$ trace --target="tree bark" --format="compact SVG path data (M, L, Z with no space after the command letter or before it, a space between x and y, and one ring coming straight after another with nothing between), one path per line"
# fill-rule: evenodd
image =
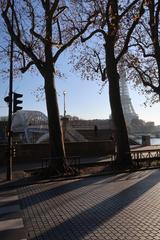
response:
M118 74L116 74L109 78L109 93L110 101L112 112L112 118L115 125L116 131L116 138L117 152L116 161L117 165L124 167L126 166L130 166L132 162L131 159L131 157L129 143L126 125L125 122L122 108L121 103L119 89L119 83Z
M47 72L45 78L45 88L46 102L48 115L49 133L49 139L51 159L50 164L51 169L55 172L64 172L66 163L65 160L65 150L64 146L63 135L61 130L61 126L59 116L59 112L57 100L57 96L55 87L54 74Z
M62 173L64 172L66 163L65 162L65 151L63 138L60 124L59 113L55 83L54 74L55 76L55 63L53 62L52 41L52 16L50 13L51 5L50 7L51 2L50 1L46 1L45 17L46 25L46 30L45 28L46 34L45 39L47 40L45 46L45 71L44 75L45 83L45 88L46 102L48 115L49 133L50 152L51 156L50 166L51 168L51 172L58 172Z
M119 80L120 78L117 68L117 65L116 60L114 56L114 52L111 47L107 48L106 49L106 67L107 75L109 82L109 94L111 109L113 122L114 122L116 130L116 143L117 147L116 164L117 167L122 168L130 167L132 164L130 149L129 144L128 135L124 117L121 101L120 94ZM110 60L108 62L107 58L108 59Z

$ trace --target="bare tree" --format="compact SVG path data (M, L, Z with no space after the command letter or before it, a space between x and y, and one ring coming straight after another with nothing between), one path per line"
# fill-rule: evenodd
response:
M130 77L134 82L136 86L142 85L146 88L141 88L146 94L147 99L151 104L159 101L160 97L160 40L159 42L160 34L160 1L148 0L145 5L145 9L146 9L145 13L141 19L140 23L137 28L133 37L132 35L132 40L130 46L130 54L126 60L127 64L130 69Z
M130 150L127 131L125 122L121 103L119 81L120 77L119 72L120 65L128 51L128 47L133 33L140 19L144 12L144 1L136 0L132 1L102 0L89 0L82 3L84 10L93 12L94 8L99 13L95 21L93 28L83 34L81 40L84 44L84 48L81 47L81 57L80 61L76 62L76 69L82 68L82 76L94 79L100 76L102 81L108 80L109 86L109 93L112 116L116 129L117 155L117 165L121 167L127 167L132 165Z
M56 89L55 85L56 63L58 60L60 55L78 39L92 23L97 13L95 12L90 16L84 13L82 18L78 10L79 5L73 1L55 0L37 0L33 1L27 0L15 0L13 6L13 0L0 0L2 16L5 23L5 26L9 35L12 35L16 48L14 53L18 61L20 60L20 68L23 73L35 66L44 79L44 85L48 117L50 149L51 153L51 168L59 172L63 172L65 167L65 160L64 162L65 154L64 143L62 137L57 100ZM12 10L14 15L14 25L12 29L11 14Z

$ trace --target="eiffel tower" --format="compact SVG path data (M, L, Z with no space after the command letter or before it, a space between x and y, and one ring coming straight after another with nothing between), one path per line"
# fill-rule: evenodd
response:
M120 68L119 75L120 73L120 90L121 100L124 116L127 123L130 123L133 119L137 119L139 118L134 109L131 101L131 97L130 99L127 83L126 80L127 80L126 76L125 67L121 65Z

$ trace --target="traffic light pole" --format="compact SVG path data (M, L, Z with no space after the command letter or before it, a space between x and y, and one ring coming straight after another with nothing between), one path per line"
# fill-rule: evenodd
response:
M8 147L7 170L7 180L12 180L12 164L13 160L12 143L12 133L11 129L12 119L12 102L13 84L13 46L13 34L11 34L11 47L10 52L11 50L10 57L10 70L9 87L9 104L8 121ZM13 30L13 25L14 13L13 15L14 0L12 0L12 28Z

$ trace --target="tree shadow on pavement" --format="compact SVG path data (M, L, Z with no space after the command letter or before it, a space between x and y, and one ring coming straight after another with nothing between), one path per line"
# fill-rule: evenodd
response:
M67 180L55 182L52 181L47 183L48 184L42 183L36 184L36 189L34 184L33 186L33 190L31 195L27 196L27 186L24 186L23 195L23 197L20 197L20 198L22 205L22 209L26 208L30 206L35 206L33 205L38 204L44 202L48 200L53 199L67 193L71 192L75 190L78 191L78 189L81 189L90 185L95 185L101 179L103 179L106 183L109 181L109 176L106 176L104 180L104 176L99 176L97 177L83 178L79 179ZM30 186L29 184L29 189L32 188L31 184ZM76 196L78 197L78 195L82 195L82 193L80 193ZM99 186L95 186L95 188L99 188ZM22 192L20 189L20 193Z
M82 209L78 214L76 211L75 215L64 220L56 226L51 228L43 233L39 233L36 237L28 238L34 240L46 238L44 239L57 239L55 240L64 239L66 240L71 239L84 239L84 237L95 230L99 227L105 222L120 212L140 197L159 182L159 178L160 174L158 169L146 177L140 180L134 184L118 193L114 195L107 198L107 193L106 195L106 199L98 203L94 206L86 209ZM67 189L69 190L73 190L77 188L76 184L80 184L78 187L83 187L83 181L81 182L75 183ZM65 187L63 192L61 188L61 191L57 194L61 193L66 191ZM94 179L90 184L95 183ZM54 224L54 215L53 217L53 226ZM87 200L90 201L90 199ZM50 197L52 196L47 196ZM34 200L33 203L34 205Z
M99 176L84 178L69 180L60 181L56 182L52 181L46 182L43 185L43 182L37 182L37 187L32 187L35 189L34 190L31 195L21 197L21 203L25 202L25 204L22 204L22 209L26 208L50 199L54 199L54 198L70 192L75 190L78 191L78 189L81 189L90 185L94 185L94 189L100 187L95 185L97 185L100 183L102 178L103 182L104 183L108 183L118 181L123 181L128 179L135 179L135 177L133 178L134 174L135 173L122 173L117 175ZM25 181L23 185L19 187L23 187L32 186L32 181L26 180ZM140 173L136 174L136 178L146 177L146 171L145 173L139 172ZM25 192L27 192L27 188L26 191L24 188L24 195L26 195ZM17 182L21 183L24 181L20 180ZM83 195L80 191L79 195ZM46 183L49 186L45 187ZM79 196L77 195L76 195L77 198Z

